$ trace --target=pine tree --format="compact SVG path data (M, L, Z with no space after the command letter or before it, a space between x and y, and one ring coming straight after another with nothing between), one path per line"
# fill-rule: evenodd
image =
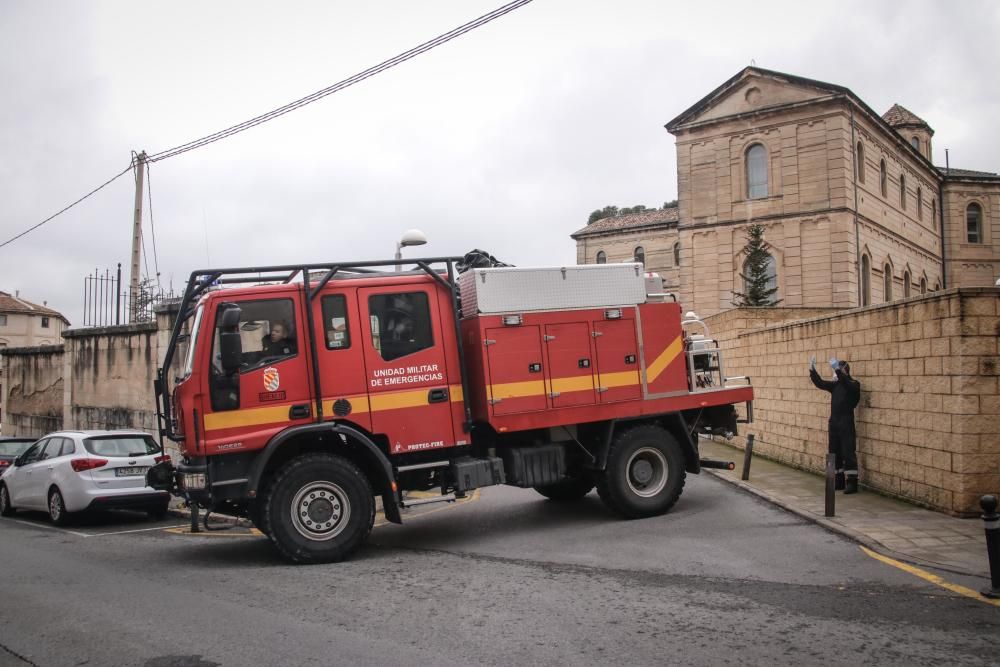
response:
M733 292L734 299L733 304L738 307L768 307L777 305L782 300L774 298L778 291L777 286L770 286L770 278L768 274L768 266L773 259L767 249L767 245L763 238L764 226L757 224L753 224L746 229L746 259L741 276L744 282L745 292Z

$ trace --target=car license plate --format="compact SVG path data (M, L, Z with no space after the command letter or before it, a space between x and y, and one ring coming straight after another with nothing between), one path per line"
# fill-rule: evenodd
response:
M145 466L140 466L138 467L120 468L116 468L116 477L126 477L141 476L145 475L149 468Z

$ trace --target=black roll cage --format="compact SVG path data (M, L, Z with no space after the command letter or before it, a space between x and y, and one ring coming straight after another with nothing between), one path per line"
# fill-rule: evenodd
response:
M289 284L301 274L303 294L306 298L306 319L309 330L310 353L315 397L314 422L323 422L322 390L312 302L335 275L344 274L348 277L360 278L374 276L399 276L412 275L412 270L402 274L398 270L403 265L415 265L419 272L425 273L450 292L455 334L458 347L459 368L463 393L464 422L463 429L467 432L471 429L472 421L467 373L459 319L460 315L459 293L456 278L456 264L464 259L460 257L431 257L403 260L399 259L289 265L244 267L196 270L191 273L179 306L179 312L173 325L164 358L154 381L158 426L161 448L165 437L176 442L181 438L171 417L172 392L166 384L169 372L184 325L196 312L199 299L214 287L223 285L272 283ZM322 278L313 285L310 272L326 271ZM378 267L396 267L397 271L379 271ZM445 265L442 269L435 270L434 265Z

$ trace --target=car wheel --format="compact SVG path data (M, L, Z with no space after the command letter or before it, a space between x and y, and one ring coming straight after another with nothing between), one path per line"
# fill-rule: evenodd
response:
M68 524L70 520L70 513L66 511L64 500L58 488L54 488L49 492L48 504L49 516L53 525L59 526L63 526Z
M348 557L361 546L368 536L374 522L375 505L371 486L364 474L354 463L342 457L326 454L308 454L292 460L277 474L269 488L263 512L263 529L285 558L297 563L323 563L340 561Z
M5 484L0 484L0 516L8 517L13 515L15 511L14 507L11 505L9 492Z
M600 497L608 507L627 518L643 518L663 514L673 506L682 493L686 477L685 456L674 436L663 427L647 424L633 427L618 434L613 441L609 452L606 470L598 479L597 487Z
M553 484L544 486L534 487L535 491L541 495L551 500L559 502L570 502L580 500L585 496L593 489L595 485L592 479L589 475L578 477L570 477Z

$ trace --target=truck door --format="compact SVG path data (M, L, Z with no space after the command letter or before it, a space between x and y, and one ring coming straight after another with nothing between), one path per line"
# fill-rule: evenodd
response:
M545 338L548 361L549 395L551 406L555 408L591 404L595 403L594 378L594 366L592 356L590 326L588 322L561 323L545 325Z
M361 342L364 337L361 319L358 315L356 288L337 284L334 288L325 290L311 305L314 311L315 333L318 350L318 361L323 397L323 419L345 419L370 430L371 426L365 365Z
M301 290L290 286L287 291L269 291L266 297L235 297L225 302L237 305L241 310L239 328L242 344L242 364L238 373L229 377L222 373L219 349L219 326L222 303L216 309L207 404L204 419L206 454L213 454L225 451L243 451L261 448L278 432L286 427L309 422L314 416L312 389L309 372L308 333L305 321Z
M547 405L541 338L539 326L525 325L486 329L486 345L489 373L487 398L491 406L492 414L496 416L544 410Z
M447 371L436 284L413 284L358 289L359 311L366 325L362 343L366 367L367 390L370 404L372 432L387 434L392 454L451 446L455 444L455 432L451 404L452 400L461 400L460 395L452 396Z
M597 390L600 402L604 403L637 399L641 398L641 388L638 359L638 349L635 319L625 319L603 320L594 322L598 369Z

